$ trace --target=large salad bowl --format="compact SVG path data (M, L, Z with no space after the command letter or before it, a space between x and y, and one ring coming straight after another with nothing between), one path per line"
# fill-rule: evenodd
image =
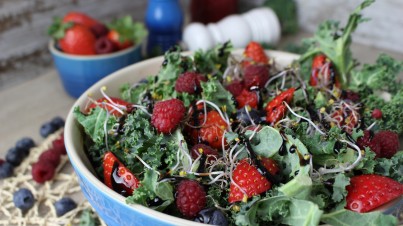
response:
M109 225L118 225L122 226L127 225L204 225L195 222L179 218L162 213L140 205L130 205L125 203L125 198L108 187L101 181L97 177L93 169L84 149L84 140L82 129L76 120L73 113L75 107L78 106L84 108L87 102L87 95L91 94L93 98L97 98L101 97L99 90L105 86L109 95L114 96L119 96L119 90L123 83L135 83L148 76L157 74L164 59L162 56L143 61L132 65L118 71L104 78L95 84L79 97L68 114L65 126L64 136L68 155L72 165L78 177L83 194L94 208L99 216ZM294 60L298 58L298 55L284 52L274 51L267 51L267 54L275 61L277 65L284 67L288 65ZM234 50L233 55L241 55L243 50Z

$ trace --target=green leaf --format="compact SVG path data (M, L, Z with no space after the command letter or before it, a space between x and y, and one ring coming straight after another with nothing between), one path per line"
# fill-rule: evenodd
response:
M193 57L194 59L194 64L197 72L202 74L207 75L218 77L222 77L224 71L227 67L227 61L230 54L233 48L231 42L227 42L225 43L216 45L215 47L206 51L199 50L195 52Z
M119 35L119 42L133 41L135 43L140 43L146 37L148 33L143 23L138 22L134 22L132 17L128 15L127 15L120 18L117 18L107 25L110 30L115 30Z
M85 209L81 214L80 219L79 226L96 226L101 225L101 224L98 217L96 215L91 209Z
M319 225L320 219L322 215L323 211L319 209L317 205L309 201L304 200L292 199L290 200L292 200L290 204L289 211L290 211L289 215L284 218L283 217L282 223L290 225L301 226L315 226Z
M65 35L66 30L70 28L75 24L71 22L67 22L67 23L62 21L62 18L58 17L55 17L52 24L49 27L47 31L48 35L52 37L56 40L58 40L62 39Z
M333 226L347 226L356 225L377 226L381 225L384 226L393 226L397 225L397 220L394 216L390 215L385 215L380 212L359 213L350 211L345 209L341 209L331 213L323 214L320 220L324 222Z
M222 110L226 110L226 112L230 114L235 112L236 108L233 100L232 99L232 95L225 89L220 81L215 78L211 78L206 82L201 82L201 86L203 90L202 94L202 98L205 100L211 101L212 102L219 106Z
M264 126L261 130L254 135L251 141L251 144L255 153L259 155L267 158L271 157L278 152L283 142L282 136L280 134L277 130L272 127L268 126ZM253 134L253 131L246 131L245 134L248 138L249 137Z
M309 196L311 192L312 188L312 180L309 176L309 171L310 167L308 164L307 166L301 167L297 176L285 184L281 186L278 190L288 197L293 197L301 199L307 199Z
M74 107L74 114L76 119L83 127L86 134L91 138L93 142L98 143L103 143L106 132L109 131L117 121L116 117L112 115L108 115L107 111L99 107L92 109L90 113L86 115L81 112L79 107ZM105 124L106 126L106 131L105 130Z
M346 186L350 184L350 178L348 177L344 174L337 174L335 177L335 181L332 187L333 187L333 189L332 200L335 202L339 202L344 199L347 195L347 193Z

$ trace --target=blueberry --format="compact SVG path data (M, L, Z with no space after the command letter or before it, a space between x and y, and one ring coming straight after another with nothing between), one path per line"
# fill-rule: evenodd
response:
M19 149L23 150L28 154L30 149L33 147L35 147L35 143L32 138L26 137L24 137L22 138L16 142L16 148Z
M6 161L13 165L14 166L19 166L24 159L27 155L27 153L25 149L19 149L15 147L13 147L9 149L6 155Z
M35 199L32 193L29 189L23 188L20 189L14 193L13 197L13 201L15 206L23 211L29 210L34 205L35 201Z
M9 162L2 160L0 160L0 179L5 179L3 178L11 177L13 174L14 166L9 163Z
M68 197L65 197L55 202L54 206L55 206L57 216L59 217L72 210L76 208L77 206L77 205L74 200Z
M65 122L64 119L59 116L57 116L53 118L50 123L56 128L59 129L63 127L64 127Z
M40 131L40 135L45 138L48 137L48 136L56 131L57 131L58 128L53 124L50 122L46 122L48 123L45 123L41 126Z
M214 208L210 208L206 209L200 211L196 217L195 220L197 222L213 225L226 226L228 225L228 221L226 217L222 211L213 207Z

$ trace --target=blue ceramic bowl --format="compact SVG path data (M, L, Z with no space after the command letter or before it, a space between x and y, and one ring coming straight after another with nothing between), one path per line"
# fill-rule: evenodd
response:
M49 41L49 50L53 58L54 63L58 72L64 88L67 93L72 97L77 98L87 90L91 86L104 77L120 69L136 62L140 61L142 57L141 54L142 51L141 44L116 52L109 54L105 54L89 56L84 56L68 54L62 52L55 47L54 41Z

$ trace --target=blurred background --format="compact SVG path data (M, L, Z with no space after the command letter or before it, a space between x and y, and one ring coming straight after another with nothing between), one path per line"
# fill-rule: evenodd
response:
M46 31L55 16L61 17L69 11L74 10L82 11L102 21L108 21L124 15L131 15L135 21L144 21L148 0L142 0L42 0L0 0L0 90L6 89L15 85L39 76L52 69L52 61L47 46L49 40ZM219 0L179 0L184 20L183 27L192 21L209 22L215 22L227 14L236 13L243 13L254 8L262 6L272 7L282 22L283 31L281 41L271 48L290 50L290 46L298 45L302 38L309 37L316 29L318 24L327 19L339 20L343 25L354 8L361 3L361 0L341 0L337 1L327 0L318 1L314 0ZM398 59L403 59L403 16L403 0L379 0L370 7L364 10L364 16L372 19L368 22L362 24L354 34L354 46L353 50L356 56L364 62L372 62L380 52L385 52ZM212 6L218 15L199 12L207 12Z

